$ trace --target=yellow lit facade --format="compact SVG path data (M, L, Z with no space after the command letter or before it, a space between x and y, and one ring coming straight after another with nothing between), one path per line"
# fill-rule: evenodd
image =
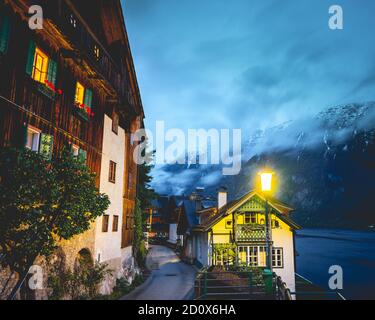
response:
M193 257L203 266L224 265L236 263L243 266L265 268L267 263L266 218L265 212L266 208L266 200L260 192L252 191L217 212L208 215L208 219L204 216L209 211L202 211L201 222L195 229L195 236L192 253ZM283 279L291 290L295 290L294 239L294 231L300 228L290 217L290 213L293 209L273 198L268 200L271 243L271 263L273 271ZM225 246L229 247L230 255L222 251ZM197 250L193 251L196 245Z

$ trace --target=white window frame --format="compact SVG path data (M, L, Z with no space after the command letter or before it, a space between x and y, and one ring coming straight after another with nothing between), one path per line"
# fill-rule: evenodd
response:
M74 144L72 146L72 152L74 157L78 157L79 155L80 147Z
M243 245L244 246L239 246L239 251L241 247L241 249L246 252L246 265L252 267L266 267L266 248L265 246L261 246Z
M27 148L32 151L37 152L39 152L39 146L40 142L41 130L31 126L27 126L27 137L26 148ZM31 140L29 139L29 135L31 135ZM36 140L34 140L34 136L36 136Z
M281 269L284 268L284 261L283 248L279 247L275 248L272 248L272 262L273 268Z

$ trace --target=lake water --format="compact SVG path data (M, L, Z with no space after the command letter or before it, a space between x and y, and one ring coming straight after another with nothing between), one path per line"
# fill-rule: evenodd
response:
M369 231L331 230L319 229L305 229L297 232L296 239L296 249L299 255L297 258L297 272L314 283L328 290L328 283L330 276L328 272L330 266L335 265L340 265L343 270L343 290L340 291L345 298L350 299L375 299L375 231Z

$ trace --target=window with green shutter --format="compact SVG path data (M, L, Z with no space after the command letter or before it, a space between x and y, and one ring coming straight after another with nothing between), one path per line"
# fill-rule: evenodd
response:
M36 46L35 42L31 40L29 46L27 62L26 67L26 72L30 77L36 81L48 86L55 91L56 79L57 81L57 62L49 57L49 56L38 47Z
M0 54L4 54L7 52L8 48L9 41L10 27L10 20L8 16L4 15L2 16L0 16Z
M26 67L26 73L30 76L32 76L33 72L34 62L36 47L36 46L34 41L30 41L29 45L27 62Z
M47 76L47 80L52 84L55 86L56 86L57 70L57 62L51 59L49 59L48 65Z
M85 92L84 101L84 105L90 108L90 109L92 108L92 104L93 94L92 90L88 89L86 89Z
M53 143L54 139L53 136L46 134L42 133L40 136L40 139L39 152L42 156L49 160L53 159L52 158L53 152Z

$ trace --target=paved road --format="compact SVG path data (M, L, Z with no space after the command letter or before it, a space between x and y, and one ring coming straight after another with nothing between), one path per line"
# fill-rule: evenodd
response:
M194 282L196 270L192 267L182 262L171 249L161 246L154 245L156 246L151 246L149 254L146 261L148 268L153 271L145 283L126 296L121 299L123 300L182 300L187 298L187 296L194 286Z

